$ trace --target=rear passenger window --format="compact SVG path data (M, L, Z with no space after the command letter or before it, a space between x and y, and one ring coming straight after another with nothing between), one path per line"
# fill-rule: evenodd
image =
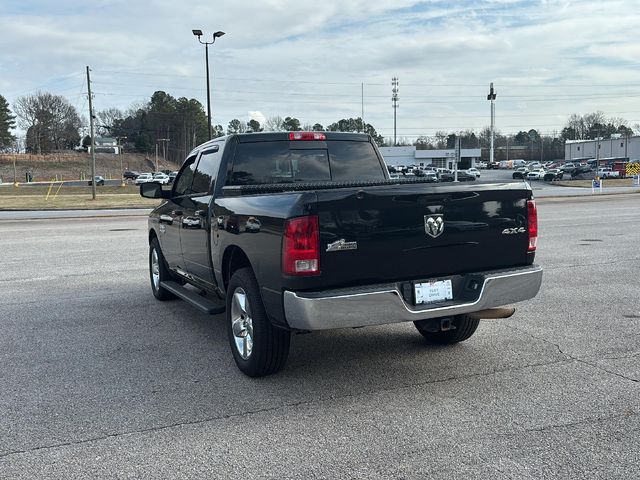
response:
M348 141L334 141L307 143L299 142L300 148L296 148L298 142L280 141L267 142L238 143L233 161L232 171L227 181L227 185L253 185L260 184L341 181L384 180L386 175L372 145L368 142Z

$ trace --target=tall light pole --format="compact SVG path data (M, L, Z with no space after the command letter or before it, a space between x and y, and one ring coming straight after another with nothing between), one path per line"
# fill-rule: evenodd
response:
M493 81L490 85L490 90L486 100L490 100L491 104L491 118L490 141L490 158L489 160L491 164L494 163L494 139L495 117L495 101L497 94L494 90Z
M396 112L397 112L399 96L398 97L399 87L399 82L397 77L392 77L392 102L394 113L394 146L398 145L397 144L396 137Z
M226 34L224 33L226 32L218 31L213 34L211 42L202 41L201 38L203 34L202 30L198 29L195 29L191 32L196 36L197 36L200 43L205 45L206 76L207 92L207 105L208 127L208 131L209 141L212 137L212 125L211 112L210 89L209 67L208 46L214 44L216 39Z
M96 182L95 175L96 177L95 164L95 149L94 126L94 116L92 102L90 71L89 66L86 66L87 83L88 91L89 116L90 122L91 148L91 181L92 199L95 200L96 198Z

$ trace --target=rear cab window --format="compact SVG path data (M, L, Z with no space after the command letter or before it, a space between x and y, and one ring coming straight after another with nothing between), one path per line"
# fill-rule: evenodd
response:
M372 144L366 141L340 140L314 141L298 141L277 140L243 143L237 145L230 174L227 180L227 185L254 185L284 183L330 182L380 180L386 179L384 170Z

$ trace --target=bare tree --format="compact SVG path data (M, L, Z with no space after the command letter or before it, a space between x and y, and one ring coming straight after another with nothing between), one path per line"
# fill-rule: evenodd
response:
M26 150L39 153L48 152L55 150L68 149L78 145L80 140L79 130L81 126L81 121L75 108L64 97L44 92L37 92L36 94L19 97L15 102L14 109L20 126L26 130Z
M111 135L111 131L117 121L125 118L123 113L120 109L116 108L110 108L97 112L98 124L98 133L101 135Z
M442 131L439 131L435 132L435 140L434 144L436 149L442 149L446 148L447 142L447 138L448 136L446 132Z
M266 119L264 127L265 132L266 131L283 131L283 126L282 128L283 121L284 121L282 117L278 116L274 116Z
M595 112L586 114L582 117L585 129L588 132L596 128L600 125L604 125L606 122L606 117L602 111Z

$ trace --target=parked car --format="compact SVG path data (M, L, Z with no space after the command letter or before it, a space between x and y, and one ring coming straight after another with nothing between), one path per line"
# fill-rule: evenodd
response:
M488 162L486 168L489 169L498 169L500 164L498 163L500 162Z
M542 283L542 268L534 264L537 241L537 212L531 189L526 183L479 187L449 184L435 188L416 178L414 182L390 181L382 158L369 135L337 132L271 132L233 135L214 139L197 147L186 157L171 192L154 183L143 183L139 190L144 197L162 199L148 217L149 276L152 293L158 301L179 297L206 314L224 314L230 348L237 367L248 376L257 377L274 373L284 367L289 351L291 333L409 322L431 343L454 344L472 337L481 318L500 318L512 315L512 309L496 308L535 297ZM313 141L313 156L299 147ZM499 206L499 217L488 215Z
M486 169L487 167L487 162L478 162L477 164L477 168L480 169Z
M562 170L558 169L549 169L551 170L547 170L543 177L544 182L545 181L551 181L562 180L564 172Z
M475 175L477 179L478 178L481 176L480 171L476 168L470 168L466 170L466 174L467 173L471 175Z
M133 171L125 171L123 174L123 178L126 180L135 180L140 174L139 172Z
M134 183L137 185L144 184L142 183L152 182L153 178L152 174L148 173L142 173L135 179Z
M462 182L475 181L477 176L471 175L463 171L457 171L457 181ZM455 179L455 173L441 173L438 179L442 182L453 182Z
M514 179L526 179L526 176L529 171L528 168L524 167L520 167L513 172L512 177Z
M600 167L602 168L598 168L596 175L601 178L620 178L620 172L607 167Z
M563 164L560 168L561 170L566 173L570 173L574 171L576 168L575 164L570 162Z
M104 186L105 182L105 179L101 176L95 176L94 179L95 177L96 186ZM89 186L91 186L93 181L89 180L88 183Z
M574 179L578 178L579 179L591 179L595 177L593 169L590 166L581 164L576 166L571 172L571 178Z
M159 172L154 174L151 181L154 183L159 183L157 184L165 185L169 184L169 180L170 178L168 174L161 172Z
M527 173L526 178L528 180L539 180L543 179L546 172L543 168L539 168L538 169L532 170Z

